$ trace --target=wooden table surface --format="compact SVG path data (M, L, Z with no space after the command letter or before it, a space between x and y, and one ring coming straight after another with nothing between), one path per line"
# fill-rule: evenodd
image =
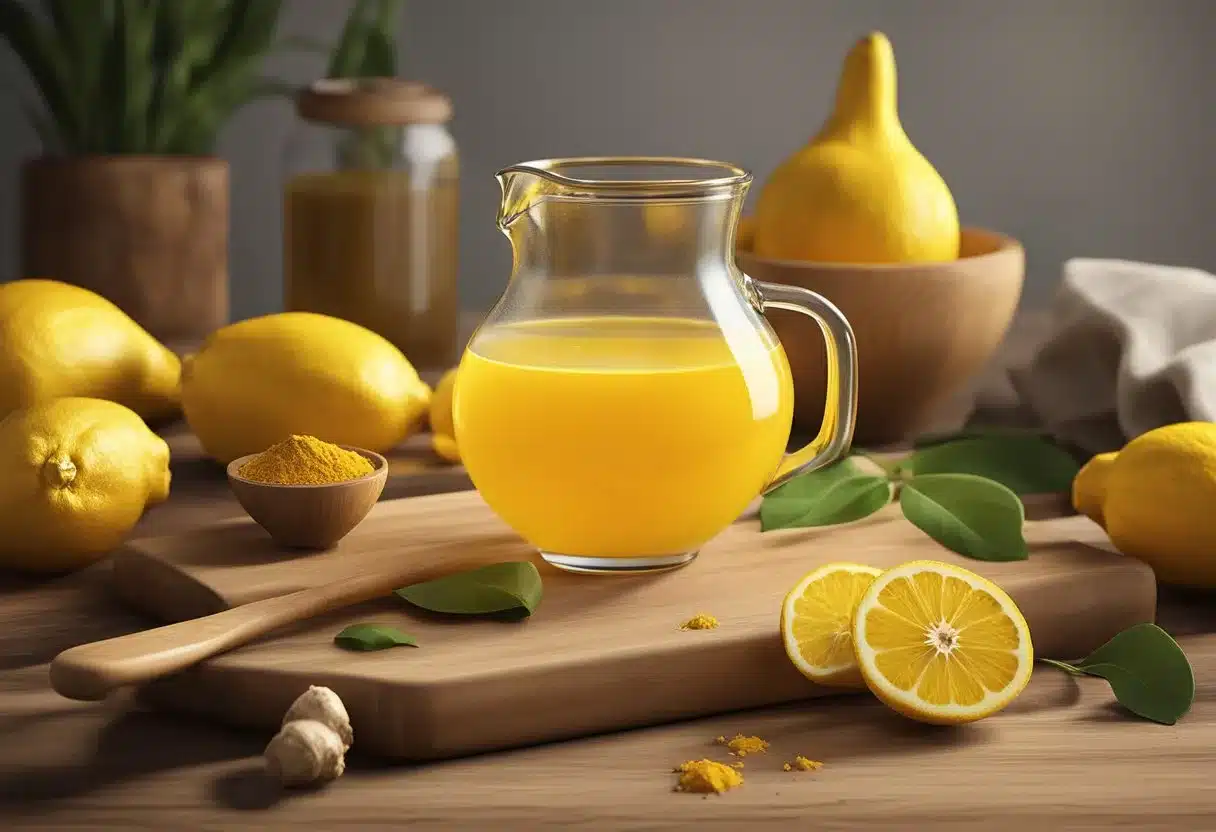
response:
M119 607L105 593L105 565L50 582L7 578L0 585L0 829L289 829L312 823L324 829L522 829L634 830L871 829L999 830L1216 829L1216 789L1209 767L1216 763L1216 609L1209 596L1163 592L1160 622L1179 637L1197 671L1197 698L1191 713L1174 728L1129 719L1113 705L1106 685L1041 668L1012 708L993 719L957 730L930 729L897 717L864 695L745 713L421 767L386 767L352 753L347 774L324 790L290 794L269 787L257 771L266 737L137 710L126 697L102 704L66 702L48 689L46 663L61 648L146 627L151 623ZM192 438L178 432L171 438L176 455L174 497L144 518L139 535L195 527L237 512L217 471L191 457ZM745 785L727 794L705 798L671 792L674 764L714 753L714 736L756 733L773 743L767 755L746 758ZM1017 327L992 372L1032 345L1038 327L1025 321ZM785 773L779 763L800 753L826 763L817 773ZM957 424L973 399L969 393L946 410L942 425ZM436 489L461 487L459 475L428 470Z

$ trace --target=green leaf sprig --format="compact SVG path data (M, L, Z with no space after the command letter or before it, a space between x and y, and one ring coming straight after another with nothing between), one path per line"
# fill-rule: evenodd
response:
M337 646L354 651L375 651L400 646L418 647L416 640L411 636L393 627L371 623L358 623L346 627L333 638Z
M1067 492L1080 467L1070 454L1040 435L1005 431L969 431L955 436L941 435L915 442L913 452L892 463L856 453L835 464L792 480L766 495L760 507L761 531L843 524L863 519L897 499L905 518L938 543L963 556L985 561L1025 561L1030 556L1023 532L1025 509L1019 495Z
M433 580L408 586L394 591L397 596L417 607L433 612L462 615L505 614L521 618L530 616L540 604L543 589L540 574L533 563L526 561L512 561L494 564L444 576Z
M1130 712L1145 719L1165 725L1174 725L1191 707L1195 694L1195 682L1192 668L1182 649L1172 637L1156 624L1143 623L1122 631L1083 659L1075 662L1039 659L1044 663L1058 668L1073 675L1103 678L1109 683L1117 701Z

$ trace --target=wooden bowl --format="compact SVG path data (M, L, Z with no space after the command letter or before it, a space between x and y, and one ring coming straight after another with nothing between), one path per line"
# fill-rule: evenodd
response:
M368 459L374 466L373 472L357 479L328 484L310 485L282 485L258 482L240 477L237 472L253 455L248 455L232 461L227 467L228 481L241 506L280 546L291 548L324 549L332 547L363 520L378 500L386 484L388 469L387 460L379 454L360 448L342 445L344 449L358 453Z
M987 363L1005 336L1018 306L1024 278L1024 250L1018 240L980 228L963 228L958 260L936 263L870 265L769 260L753 255L749 236L741 235L736 252L739 268L755 280L799 286L813 290L837 305L851 324L856 335L859 365L859 399L854 444L873 447L909 440L933 418L935 410L960 389ZM822 419L825 395L826 354L818 328L805 315L772 309L765 314L781 340L790 361L795 390L795 424L800 432L817 433Z

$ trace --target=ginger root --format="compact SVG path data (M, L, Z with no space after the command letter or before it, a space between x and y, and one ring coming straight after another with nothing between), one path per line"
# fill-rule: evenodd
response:
M345 707L337 695L328 688L313 686L296 699L285 715L280 731L271 739L264 752L267 773L285 785L293 786L328 782L341 776L345 769L345 754L353 742L353 733Z
M284 727L290 722L298 720L314 720L322 723L334 731L343 742L344 750L348 750L353 742L353 733L347 712L341 700L333 690L319 686L310 686L307 691L299 696L285 714L282 724Z

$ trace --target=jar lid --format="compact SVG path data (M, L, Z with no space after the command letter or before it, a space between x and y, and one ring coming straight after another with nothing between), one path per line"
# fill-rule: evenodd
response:
M452 113L451 101L443 93L423 83L394 78L365 78L355 79L336 78L318 80L301 92L297 98L297 112L302 118L312 121L361 126L394 125L448 122Z

